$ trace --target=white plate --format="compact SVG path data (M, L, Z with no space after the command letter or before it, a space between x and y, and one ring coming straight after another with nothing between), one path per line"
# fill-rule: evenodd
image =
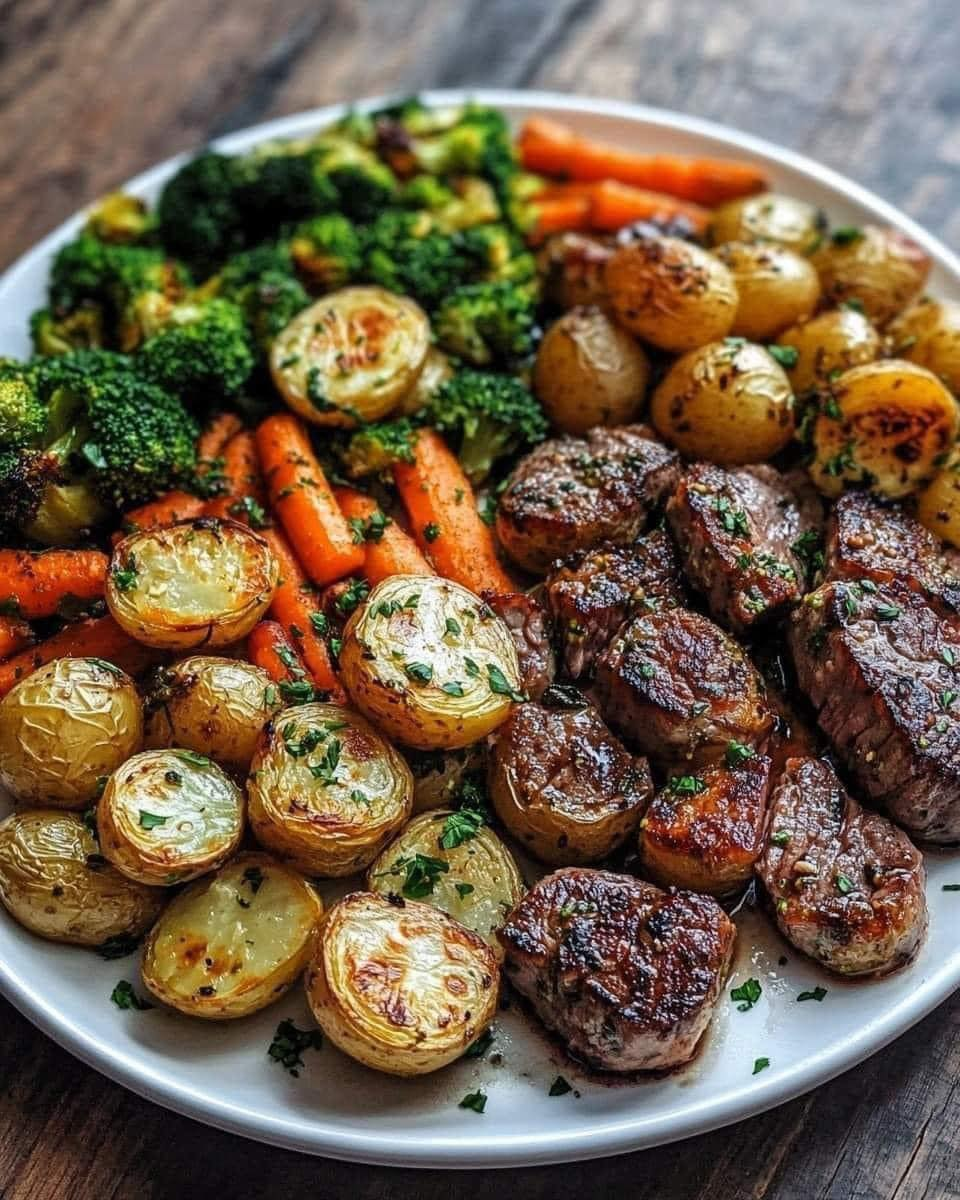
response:
M295 1080L265 1056L274 1028L286 1016L308 1025L307 1009L299 989L253 1019L210 1025L158 1010L142 1013L120 1011L109 1001L118 978L138 979L134 959L105 963L90 953L34 939L0 912L0 989L31 1021L81 1059L141 1095L202 1121L256 1139L317 1154L381 1164L454 1167L527 1165L615 1154L687 1137L746 1117L787 1101L865 1059L926 1015L960 984L959 893L943 893L942 884L960 881L960 859L933 855L929 859L930 937L912 968L883 982L844 986L790 952L755 913L740 918L740 949L731 985L755 975L764 987L755 1009L741 1014L729 1000L729 986L697 1062L676 1076L640 1084L608 1086L581 1077L523 1017L506 1011L497 1022L502 1065L467 1060L423 1080L400 1080L367 1071L327 1045L320 1052L306 1051L307 1069ZM764 163L775 186L823 205L838 224L877 219L897 224L924 246L936 262L930 290L960 300L960 262L937 241L882 200L826 168L755 138L696 119L631 105L529 92L481 91L469 93L518 119L549 108L584 132L652 151L743 156ZM79 215L38 244L0 280L0 353L27 355L26 317L42 303L50 256L83 222ZM238 152L265 138L309 133L340 115L341 108L329 108L264 124L221 141L223 148ZM150 199L177 164L169 161L136 178L129 187ZM483 1116L457 1107L461 1096L480 1087L490 1096ZM582 1094L549 1098L548 1087L561 1072ZM829 989L824 1001L797 1003L796 994L819 984ZM437 92L425 97L434 104L460 101L463 93ZM754 1077L753 1064L763 1055L770 1067Z

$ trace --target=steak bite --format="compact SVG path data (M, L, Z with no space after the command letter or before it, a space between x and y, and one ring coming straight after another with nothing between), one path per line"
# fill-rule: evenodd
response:
M532 451L515 468L497 506L496 532L507 554L523 568L543 575L555 560L604 540L627 542L633 540L648 523L651 512L675 486L679 470L677 453L659 442L646 425L592 428L584 437L563 436L546 441Z
M705 595L713 618L740 634L797 601L805 588L806 566L802 553L809 534L818 530L822 520L821 506L808 480L802 483L796 475L784 476L766 464L731 470L708 463L696 463L687 471L667 505L667 520L679 546L684 570L692 585Z
M752 877L754 865L762 850L767 796L771 781L771 759L745 751L732 756L734 765L725 762L711 767L697 775L674 776L652 801L641 823L639 848L643 872L657 882L722 896L746 887Z
M541 603L532 595L522 592L500 593L490 590L481 593L481 597L508 627L517 651L522 691L536 701L553 681L556 671L556 662L551 642L548 617Z
M656 529L628 544L621 545L605 542L589 549L575 552L555 567L544 584L545 600L553 619L564 668L572 679L591 676L597 658L623 623L635 614L681 604L684 598L677 557L671 540L663 529Z
M899 580L920 591L945 600L955 609L960 609L960 554L948 547L898 505L882 503L865 491L846 492L834 505L827 527L826 549L826 575L827 579L869 580L880 585Z
M537 858L552 865L569 865L600 861L636 832L645 805L653 790L647 760L631 755L611 732L585 698L570 697L573 689L556 687L546 694L565 707L529 703L518 705L497 732L489 758L489 791L496 813L512 835Z
M598 870L570 867L542 878L515 907L499 935L506 954L505 970L516 988L526 996L543 1022L563 1038L571 1053L595 1068L607 1071L656 1070L689 1062L709 1022L729 969L736 933L734 924L714 899L692 893L661 890L636 878Z
M789 637L800 684L817 711L818 722L844 764L867 795L916 838L944 844L960 839L960 621L946 604L897 581L882 586L865 579L860 584L844 581L829 582L806 597L794 612Z
M698 613L677 608L636 617L622 628L598 660L594 692L604 718L632 744L664 765L695 768L720 759L733 742L759 747L773 728L773 716L766 702L760 676L742 648L720 628Z
M883 816L864 809L847 794L830 765L821 759L791 758L771 799L767 842L756 871L773 905L777 926L794 946L830 969L845 975L885 974L908 962L919 946L927 926L923 858L906 835Z

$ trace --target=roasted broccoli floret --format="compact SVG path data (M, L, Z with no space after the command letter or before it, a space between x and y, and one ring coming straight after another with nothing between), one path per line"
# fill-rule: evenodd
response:
M501 281L466 285L455 290L442 301L434 314L433 325L435 335L443 349L475 365L486 365L494 361L513 362L529 354L533 347L535 303L530 291L513 282Z
M379 160L373 152L347 138L326 136L318 139L314 144L313 151L316 156L316 171L333 185L335 192L335 204L331 205L352 219L360 222L373 220L384 208L394 203L397 195L397 180L388 166Z
M215 294L236 304L243 312L249 329L257 346L266 353L276 336L310 301L310 297L294 273L294 266L289 247L284 243L270 243L234 256L227 262L217 278Z
M114 192L102 198L90 212L86 226L86 231L105 242L127 244L144 242L155 232L156 221L145 202L139 198L123 192Z
M342 462L347 473L354 479L381 473L398 461L413 462L417 432L420 422L409 417L401 417L393 420L369 424L353 434L341 452Z
M36 372L27 365L0 359L0 449L16 450L39 444L43 436L47 422L47 413L37 389Z
M255 358L243 312L238 305L224 299L216 298L203 301L187 301L174 307L159 332L148 338L138 352L137 363L145 378L194 404L210 407L239 392L253 370Z
M158 233L162 243L172 254L184 260L203 279L231 254L243 248L247 242L240 191L245 181L239 159L209 150L185 164L164 187L157 206Z
M104 318L102 306L91 301L82 303L76 310L59 319L48 309L42 309L31 314L30 329L35 352L45 356L63 354L75 349L90 349L102 347L104 343Z
M463 235L465 244L478 265L478 270L484 281L509 281L536 287L537 271L535 258L526 248L520 237L504 224L490 223L467 229Z
M498 221L501 214L501 208L492 185L485 180L472 176L458 177L446 183L429 174L419 174L407 182L402 189L401 202L407 206L429 212L438 229L449 232Z
M62 480L62 468L56 457L35 449L0 449L0 537L6 545L17 540L26 533L37 519L45 494ZM68 536L61 540L69 540Z
M363 261L363 244L359 230L347 217L339 213L328 213L304 222L295 229L290 244L290 252L296 267L312 288L322 292L336 289L358 277Z
M457 442L459 458L470 480L476 484L485 480L498 460L517 453L544 439L548 426L537 400L520 381L512 376L466 369L441 384L427 409L421 414L423 419L449 435Z
M448 293L476 276L475 262L461 235L435 232L429 214L391 210L383 214L365 230L366 249L364 273L367 278L395 292L412 295L428 308L432 308Z
M417 168L437 176L466 175L481 176L491 181L500 193L504 192L510 178L518 172L518 166L509 127L502 113L497 110L478 105L469 104L463 107L454 123L436 130L422 108L410 106L399 121L410 135L407 149Z

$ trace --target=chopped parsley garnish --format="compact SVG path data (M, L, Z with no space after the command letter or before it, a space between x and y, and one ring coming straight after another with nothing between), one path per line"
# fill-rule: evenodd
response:
M426 542L431 543L439 538L441 531L440 526L433 522L429 522L422 528L423 536Z
M487 1094L480 1090L477 1090L464 1096L459 1103L458 1107L471 1110L480 1114L484 1113L487 1101Z
M852 297L843 301L840 307L862 314L866 313L863 301L856 297Z
M941 657L946 664L952 667L956 665L956 655L953 649L949 647L944 647L941 652Z
M791 835L788 831L778 830L771 835L771 843L780 847L784 847L788 845L791 839Z
M793 368L797 364L799 357L799 352L795 347L787 345L781 345L773 344L766 347L769 354L782 366L788 369Z
M939 698L940 705L944 710L949 709L956 699L958 694L957 691L948 689L942 692Z
M947 892L960 892L960 884L943 884L942 887L942 891Z
M481 1058L492 1045L494 1038L494 1032L492 1028L488 1028L476 1041L472 1043L464 1053L463 1057L468 1058Z
M562 1075L558 1075L551 1084L548 1093L549 1097L557 1097L565 1095L569 1093L573 1090L572 1086Z
M752 1074L755 1075L759 1073L770 1066L770 1061L768 1057L758 1057L754 1063Z
M494 524L496 513L497 501L492 495L486 495L477 507L477 511L480 518L486 525L491 526Z
M166 816L157 815L142 809L139 812L139 823L140 827L146 830L151 830L155 828L164 826L167 822L169 818Z
M433 677L433 669L431 665L420 662L409 662L404 664L403 668L407 676L412 680L419 683L426 684L430 683Z
M229 507L229 513L233 516L239 518L245 518L251 527L257 529L265 528L268 523L267 515L263 507L251 496L247 495L235 500Z
M835 245L842 246L848 245L856 242L863 238L864 234L861 228L854 226L840 226L833 230L831 236L831 240Z
M193 766L200 768L211 767L213 761L207 756L188 750L174 750L176 757Z
M649 680L655 677L656 673L656 668L650 663L642 663L639 669L641 677L646 680Z
M838 873L835 880L836 886L839 892L844 895L847 895L855 889L855 884L848 876L842 873Z
M450 635L457 636L461 634L462 628L455 618L451 617L447 617L445 620L445 633Z
M490 690L496 694L505 695L515 702L522 702L526 700L526 696L513 687L509 682L500 667L493 663L487 663L488 682Z
M339 594L334 602L334 606L338 613L345 616L353 612L363 600L365 600L370 590L370 586L367 581L359 578L353 578L347 581L347 586Z
M874 614L877 620L882 621L891 621L900 616L901 610L899 606L892 604L878 604L874 610Z
M853 468L855 464L854 453L855 445L854 441L848 441L842 450L825 461L823 470L826 475L832 477L838 477L843 475L845 471Z
M822 1002L827 993L827 989L821 986L818 986L811 990L801 992L797 997L797 1002L812 1001Z
M102 958L109 961L127 957L135 951L140 944L140 939L129 934L122 933L109 937L96 948L96 953Z
M725 753L725 760L728 766L735 768L741 765L748 760L754 757L755 751L749 746L734 739L729 741Z
M450 681L442 685L441 690L446 694L457 697L461 697L465 694L463 686L459 681Z
M402 893L407 899L421 899L433 892L435 884L441 875L449 872L449 864L444 860L418 853L399 857L388 870L378 873L382 876L403 876Z
M677 795L696 795L706 790L706 784L701 778L691 775L685 775L672 777L666 785L666 790Z
M452 849L475 837L485 823L485 815L481 810L464 807L447 815L439 839L440 848L448 850Z
M297 739L297 730L295 722L289 722L282 727L281 734L286 752L294 759L304 757L317 748L327 736L328 730L317 727L309 728Z
M323 612L314 612L310 614L310 621L313 631L322 637L327 634L329 630L329 619Z
M321 1030L300 1030L289 1018L278 1024L275 1034L267 1052L270 1058L279 1063L294 1077L299 1077L300 1070L305 1066L301 1053L307 1049L319 1050L322 1046L323 1039Z
M117 590L122 593L128 592L136 589L138 581L138 575L134 554L129 554L124 567L117 567L113 569L112 574L113 583Z
M173 786L178 786L182 784L184 778L179 773L173 770L167 770L164 774L165 781Z
M475 889L473 884L468 883L458 883L454 885L459 897L463 899L467 896L473 893Z
M746 515L743 510L733 508L728 498L718 494L713 501L713 507L720 517L721 523L726 532L747 539L750 535Z
M804 531L791 545L791 550L804 565L810 575L821 569L824 565L823 540L821 534L816 530L811 529Z
M479 665L472 659L465 656L463 660L466 672L470 677L478 677L480 673Z
M324 786L330 786L336 782L336 771L339 763L342 746L341 740L334 738L330 738L326 745L323 756L318 762L309 764L309 769L314 778L320 780Z
M354 544L362 544L367 542L376 543L381 541L388 526L392 523L392 519L380 509L376 509L368 518L355 517L350 519L348 523L350 527Z
M107 671L111 674L118 677L122 677L123 672L120 668L104 659L94 657L90 657L87 661L91 662L102 669Z
M751 977L741 985L732 989L730 995L731 1000L737 1003L738 1012L746 1012L753 1008L762 994L762 988L760 982L756 979Z
M278 702L278 692L275 685L271 684L264 687L263 700L264 707L272 707Z
M119 1009L143 1011L150 1009L154 1006L138 995L129 981L125 980L120 980L113 989L110 999Z

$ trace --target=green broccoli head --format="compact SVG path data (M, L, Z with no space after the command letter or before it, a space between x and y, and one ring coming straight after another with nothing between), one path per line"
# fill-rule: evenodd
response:
M343 137L323 136L314 143L317 175L331 183L335 193L335 207L352 219L360 222L373 220L382 210L395 202L398 191L397 180L390 168L370 150Z
M37 389L36 372L27 365L0 359L0 449L15 450L40 444L47 424L47 411Z
M18 540L38 516L45 494L49 488L58 484L62 478L62 467L56 457L37 449L0 449L0 537L5 545Z
M464 106L454 124L434 132L428 122L425 126L419 109L409 109L401 121L410 134L409 150L419 169L438 176L465 175L481 176L491 181L500 193L506 188L508 181L519 169L509 127L502 113L495 109L473 104Z
M351 478L360 478L382 473L387 470L396 462L413 462L419 419L402 417L392 420L368 424L352 435L341 453L344 469Z
M310 302L310 297L295 275L289 246L283 242L265 244L233 256L225 265L218 278L216 295L237 305L243 312L249 329L257 346L266 352L279 332Z
M137 355L138 367L147 379L190 402L210 407L240 391L253 370L255 358L242 308L228 300L215 298L199 302L186 302L173 308L164 326L144 343Z
M465 369L440 385L428 408L422 415L423 419L454 438L459 446L459 457L466 473L473 483L483 482L489 475L497 461L520 452L543 440L547 433L547 422L537 400L519 380L512 376Z
M89 301L83 303L74 311L59 319L47 308L38 310L30 316L30 330L34 348L37 354L46 356L63 354L76 349L91 349L103 346L105 321L102 305Z
M311 287L322 292L337 289L359 276L363 259L363 245L360 232L350 219L339 213L331 213L316 217L299 225L294 232L290 245L290 252L297 269Z
M515 362L532 352L534 342L535 302L529 291L511 281L494 281L462 286L451 293L440 303L433 317L433 327L436 338L443 349L475 365L487 365L493 362Z
M275 152L254 154L243 159L239 169L246 176L238 192L238 203L242 216L244 237L250 243L274 236L281 227L336 207L338 200L337 190L332 180L318 166L319 157L316 151L291 152L281 146Z
M367 278L395 292L412 295L428 308L434 307L448 293L475 277L475 262L461 235L435 232L429 214L388 210L365 230L366 249L364 273Z
M244 213L240 195L245 179L239 159L209 150L187 163L165 184L157 205L158 234L163 245L175 256L183 259L201 277L206 277L231 254L245 246Z
M527 250L521 238L509 227L501 223L489 223L466 229L463 236L467 248L476 261L484 281L511 281L518 284L536 286L537 272L535 257Z

